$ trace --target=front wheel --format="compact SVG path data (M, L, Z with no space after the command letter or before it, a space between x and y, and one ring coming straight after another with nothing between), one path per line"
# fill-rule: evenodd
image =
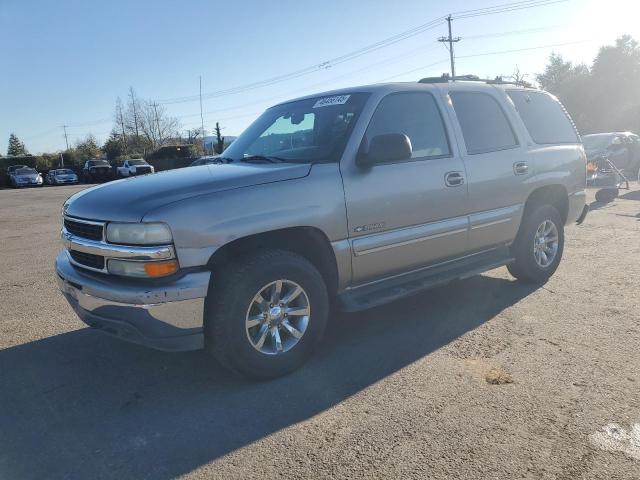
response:
M512 253L515 259L514 263L508 265L509 272L519 280L538 283L546 281L556 270L561 260L564 246L564 232L562 220L558 212L552 205L541 205L525 214L520 230L512 247Z
M294 253L280 250L265 250L250 254L225 266L221 272L214 272L206 304L205 323L206 348L224 365L246 376L263 379L272 378L289 373L303 365L312 355L323 335L328 319L329 304L327 290L321 274L308 260Z

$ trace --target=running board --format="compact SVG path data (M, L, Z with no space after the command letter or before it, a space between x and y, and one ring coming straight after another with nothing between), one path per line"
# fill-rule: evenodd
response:
M367 309L391 302L437 286L446 284L454 280L467 278L508 264L514 261L507 246L439 264L406 274L371 284L349 289L338 295L338 303L342 311L353 312Z

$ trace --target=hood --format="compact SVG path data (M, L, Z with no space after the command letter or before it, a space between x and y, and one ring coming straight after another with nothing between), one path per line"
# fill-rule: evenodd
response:
M587 157L588 161L596 158L601 157L606 155L606 149L600 148L596 148L586 149L585 147L585 153Z
M133 177L108 183L84 190L70 197L65 203L64 212L68 215L86 219L109 221L139 222L146 213L161 206L195 196L256 185L300 178L308 175L312 165L304 164L261 164L233 163L235 164L209 165L177 169L139 177Z

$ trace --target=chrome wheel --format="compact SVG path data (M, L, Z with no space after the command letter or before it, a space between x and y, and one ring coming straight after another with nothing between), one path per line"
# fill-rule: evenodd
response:
M550 220L545 220L540 224L535 233L533 245L533 252L536 263L539 267L546 268L552 264L556 257L558 250L558 241L559 239L558 230L555 224Z
M294 347L301 339L307 328L310 315L310 304L307 294L301 286L291 280L281 279L268 284L261 288L254 297L247 312L245 324L247 336L252 346L262 353L272 355L284 353Z

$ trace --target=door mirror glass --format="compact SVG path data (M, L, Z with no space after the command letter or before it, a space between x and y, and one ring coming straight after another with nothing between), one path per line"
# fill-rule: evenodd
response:
M357 158L357 164L363 167L372 166L376 164L407 160L411 158L412 152L412 147L411 142L407 135L400 133L379 134L370 140L368 150L359 154Z

